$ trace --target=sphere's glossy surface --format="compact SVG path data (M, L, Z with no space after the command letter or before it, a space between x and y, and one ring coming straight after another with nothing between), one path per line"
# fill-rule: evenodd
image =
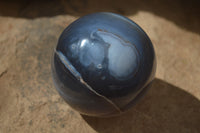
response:
M142 29L136 24L134 22L123 16L111 13L95 13L80 18L68 26L63 32L60 37L54 52L52 64L52 68L54 83L59 93L71 107L83 114L95 116L106 116L119 114L131 107L138 97L140 97L149 86L154 78L156 64L155 61L155 53L151 41Z

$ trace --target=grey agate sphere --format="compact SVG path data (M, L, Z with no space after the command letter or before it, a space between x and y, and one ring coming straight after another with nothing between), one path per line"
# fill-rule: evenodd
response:
M149 87L155 75L156 63L155 55L153 46L149 38L143 30L135 23L126 17L112 13L102 13L89 14L78 19L68 26L63 32L60 37L54 52L52 63L52 70L54 83L59 93L71 107L83 114L102 117L121 114L134 105L138 98L140 98Z

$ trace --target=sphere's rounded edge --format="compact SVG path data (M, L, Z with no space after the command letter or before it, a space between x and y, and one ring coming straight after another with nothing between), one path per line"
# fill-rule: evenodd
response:
M145 94L146 90L148 90L150 87L150 85L155 76L156 69L157 65L156 60L156 55L155 50L151 41L149 37L143 29L133 21L130 19L121 15L115 13L105 12L98 12L96 13L92 13L84 16L88 16L98 14L102 14L115 15L132 24L136 25L137 28L143 33L146 38L150 43L152 45L150 45L153 51L153 61L151 70L152 70L148 77L146 82L145 83L144 88L142 88L140 93L129 103L123 107L124 112L133 106L138 100L139 99ZM71 106L68 100L65 99L65 100L73 109L77 110L82 114L90 116L101 117L110 117L119 115L121 114L115 111L107 112L103 114L97 114L93 113L93 114L86 112L80 110L75 107ZM64 93L59 89L58 84L56 88L62 97L63 97L61 93ZM61 33L59 40L61 39L61 37L67 29L68 27ZM81 19L82 18L78 18L78 19L71 23L69 26L69 28L71 24ZM54 66L54 64L52 64L53 60L51 63L52 69ZM53 77L54 85L56 86L55 80ZM53 75L53 69L52 71L52 77Z

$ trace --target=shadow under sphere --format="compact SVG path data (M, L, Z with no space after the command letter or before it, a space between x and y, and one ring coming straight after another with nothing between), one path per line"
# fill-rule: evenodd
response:
M200 101L196 98L190 94L186 92L180 88L174 86L164 81L159 79L155 79L153 83L152 87L142 99L130 110L126 113L121 116L108 118L98 118L86 116L82 115L83 119L94 129L100 133L137 133L143 132L150 133L168 132L166 133L181 133L185 132L198 133L200 132Z

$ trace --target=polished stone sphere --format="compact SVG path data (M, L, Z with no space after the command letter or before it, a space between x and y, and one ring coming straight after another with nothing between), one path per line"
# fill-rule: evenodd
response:
M54 51L52 62L52 66L53 80L57 90L66 102L74 109L78 111L82 114L103 117L121 114L134 105L134 104L144 93L150 86L155 75L156 63L154 49L150 40L146 33L135 23L126 17L112 13L101 13L89 14L78 19L72 23L62 32L57 45Z

